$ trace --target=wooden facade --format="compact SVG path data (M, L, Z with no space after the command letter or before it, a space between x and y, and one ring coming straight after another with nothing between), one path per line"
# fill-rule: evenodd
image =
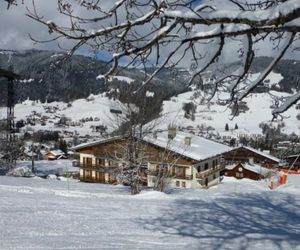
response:
M257 150L251 149L252 148L242 146L242 147L237 148L223 154L224 162L225 160L226 165L236 163L252 162L252 163L261 165L262 167L269 168L278 167L279 161L277 158L261 153Z
M117 184L117 171L119 162L117 161L115 156L118 150L117 144L121 143L122 145L122 141L115 140L117 141L110 141L95 145L88 146L76 151L80 153L80 179L81 181L102 183Z
M144 160L146 161L141 164L145 167L139 174L145 182L143 182L151 188L154 184L161 166L166 166L170 178L169 187L195 188L206 187L218 183L219 179L220 173L224 168L224 166L220 164L220 154L202 161L198 161L177 153L171 152L165 149L145 141L143 143L143 151L145 155ZM116 159L123 157L119 155L120 149L125 148L127 143L125 139L115 139L111 138L97 143L92 143L81 146L75 149L80 155L80 180L88 182L107 183L115 184L118 183L118 174L122 168L121 161Z
M118 140L113 140L85 147L76 151L80 154L80 166L81 170L80 179L83 181L103 183L117 183L117 175L121 168L121 161L116 159L122 157L122 155L118 155L120 151L120 149L126 147L126 141L121 139L116 139ZM162 150L159 148L154 146L147 143L144 143L143 145L145 153L145 159L148 159L144 163L145 169L140 172L140 176L145 179L145 183L147 183L146 179L147 177L146 170L148 167L148 163L157 164L157 167L163 161L161 160ZM190 178L186 173L185 168L187 165L191 165L193 161L188 159L180 158L177 159L175 155L169 154L164 161L167 163L177 161L171 173L183 179ZM155 174L155 171L151 171L150 170L151 174Z
M246 178L254 180L260 180L265 178L264 175L250 170L244 167L243 164L239 163L235 166L235 167L231 169L226 169L225 167L225 174L223 175L230 177L234 177L237 179L241 179Z

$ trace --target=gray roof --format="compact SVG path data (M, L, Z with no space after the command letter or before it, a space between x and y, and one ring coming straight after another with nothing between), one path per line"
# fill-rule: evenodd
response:
M232 148L220 143L198 136L185 132L177 131L176 136L172 140L168 139L168 131L156 133L156 138L152 135L148 135L143 138L143 141L162 148L167 149L173 152L184 156L185 157L198 161L201 161L209 158L226 152L232 150ZM85 148L117 140L121 139L123 138L119 136L118 136L81 144L72 148L72 150L76 151ZM186 136L191 138L191 145L186 145L185 140Z
M173 152L177 153L194 160L201 161L209 158L226 152L231 150L232 148L220 143L198 136L185 132L177 131L176 136L172 140L168 139L168 132L161 132L156 134L156 138L152 136L146 136L143 140L147 142L153 144L162 148L166 148ZM185 141L186 136L191 138L191 145L185 145Z

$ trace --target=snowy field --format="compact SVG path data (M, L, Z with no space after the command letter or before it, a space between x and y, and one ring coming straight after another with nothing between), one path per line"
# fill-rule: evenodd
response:
M64 175L70 173L79 173L79 168L77 167L73 167L72 162L72 160L59 160L51 161L45 160L41 160L39 161L35 161L34 163L34 167L35 175L41 177L45 177L49 175ZM30 161L17 161L16 171L20 172L20 168L24 170L22 171L25 172L32 169L32 162Z
M266 250L287 249L300 249L300 176L289 176L287 185L280 187L274 191L269 190L265 181L257 182L246 180L240 181L230 178L226 178L223 184L207 190L174 190L167 194L150 191L145 191L135 196L130 196L126 187L96 184L80 183L73 181L67 182L52 180L18 178L1 176L0 181L0 250L13 249L216 249L262 249Z

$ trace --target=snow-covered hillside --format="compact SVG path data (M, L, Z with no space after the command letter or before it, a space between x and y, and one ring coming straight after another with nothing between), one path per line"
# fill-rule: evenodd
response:
M110 111L111 108L122 109L122 104L118 101L111 100L104 95L106 94L101 94L97 95L91 95L85 99L79 99L68 105L67 103L61 102L44 103L28 100L15 106L15 119L18 120L22 119L26 121L29 116L32 121L34 119L36 123L34 126L29 125L26 127L35 130L63 130L76 132L82 135L93 135L93 131L92 126L102 125L106 125L110 131L116 128L116 122L117 116L112 114ZM70 118L75 123L74 126L57 126L57 124L62 117ZM0 116L2 119L6 117L6 108L0 108ZM42 125L39 121L44 115L46 118L46 125ZM85 123L80 122L81 119L85 119L93 118L93 121L83 122Z
M224 183L207 190L185 190L181 189L173 190L168 194L149 191L144 191L138 195L132 197L126 187L97 184L79 183L74 181L64 182L53 180L18 178L0 176L0 183L0 246L0 250L15 249L150 249L254 249L261 250L300 249L300 176L288 176L288 184L273 191L269 190L265 181L258 182L246 180L239 181L229 178L225 178Z
M163 107L163 115L162 122L160 122L162 128L166 127L169 124L175 124L182 127L192 126L195 128L202 124L207 127L210 126L216 129L216 131L223 135L242 134L262 134L261 128L259 128L259 124L263 122L267 123L272 120L272 111L271 106L274 105L274 101L268 93L255 93L244 99L249 109L244 113L240 113L238 116L232 117L232 110L226 105L222 105L218 102L218 98L222 100L227 94L223 93L219 93L209 104L205 103L199 105L200 98L193 98L195 91L191 91L179 95L176 97L172 97L170 101L165 101ZM288 111L283 114L285 126L282 130L282 132L289 134L300 130L300 122L296 117L299 112L294 105ZM197 107L194 120L184 118L184 112L182 108L184 103L193 102L197 103ZM268 81L265 83L271 86L277 84L282 78L282 76L273 72L267 77ZM286 96L286 93L271 91L271 94L278 96ZM226 122L229 126L229 131L225 131L225 126ZM238 126L238 130L233 130L236 123ZM257 74L252 77L255 78ZM277 126L276 122L273 123Z
M217 99L218 97L223 98L225 94L221 93L208 104L199 104L200 98L192 99L196 91L191 91L173 97L168 101L164 101L163 106L162 117L157 123L157 129L166 129L170 123L183 127L193 126L195 128L202 125L214 127L221 135L256 134L261 134L262 130L258 127L261 122L270 122L272 118L271 106L274 105L274 101L269 94L263 93L257 93L249 95L245 100L249 109L245 113L241 113L232 120L232 110L226 105L222 105ZM48 117L45 126L38 123L34 126L28 126L35 130L43 129L75 131L82 135L94 135L92 127L100 124L107 126L109 132L116 128L117 116L110 112L111 109L119 109L122 105L117 101L110 100L104 94L92 95L85 99L79 99L69 104L61 102L45 103L31 101L27 101L16 105L15 110L16 120L25 119L30 115L33 118L38 116L31 114L36 113L41 117L44 116ZM293 105L288 111L283 114L285 126L281 132L288 133L299 131L300 127L300 122L296 117L299 112ZM183 104L193 101L197 103L196 115L194 120L184 118ZM276 85L283 77L279 74L272 72L267 78L265 85L272 86ZM74 126L58 127L55 125L63 116L70 118L75 124ZM0 112L0 118L6 117L6 109L1 107ZM94 121L90 121L83 123L78 122L82 119L89 118L92 117ZM281 92L271 91L272 94L282 96L287 94ZM225 125L227 122L229 126L229 131L225 131ZM239 130L233 130L237 123ZM257 74L254 74L252 78L255 78ZM49 108L54 111L49 112Z

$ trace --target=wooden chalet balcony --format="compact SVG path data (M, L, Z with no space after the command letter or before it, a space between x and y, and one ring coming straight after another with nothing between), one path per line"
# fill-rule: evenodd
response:
M177 179L190 180L192 180L193 176L192 175L180 174L169 173L168 176L169 177ZM152 176L156 176L158 175L158 171L156 170L150 170L149 172L148 170L148 175Z
M79 180L85 182L95 182L95 179L91 177L84 177L80 176Z
M219 171L223 170L226 167L223 165L218 165L220 166L216 166L216 167L205 170L199 173L196 173L196 178L201 179L203 179L210 175Z
M105 166L99 165L101 166L97 165L99 166L94 165L90 166L85 166L81 164L80 163L80 168L85 170L89 170L96 171L105 172L105 170L114 169L115 169L118 167L114 165L115 166Z
M175 175L177 174L173 175L170 177L177 179L192 180L193 178L193 176L191 175Z
M159 171L155 170L150 170L146 172L148 173L147 174L151 176L157 176Z

